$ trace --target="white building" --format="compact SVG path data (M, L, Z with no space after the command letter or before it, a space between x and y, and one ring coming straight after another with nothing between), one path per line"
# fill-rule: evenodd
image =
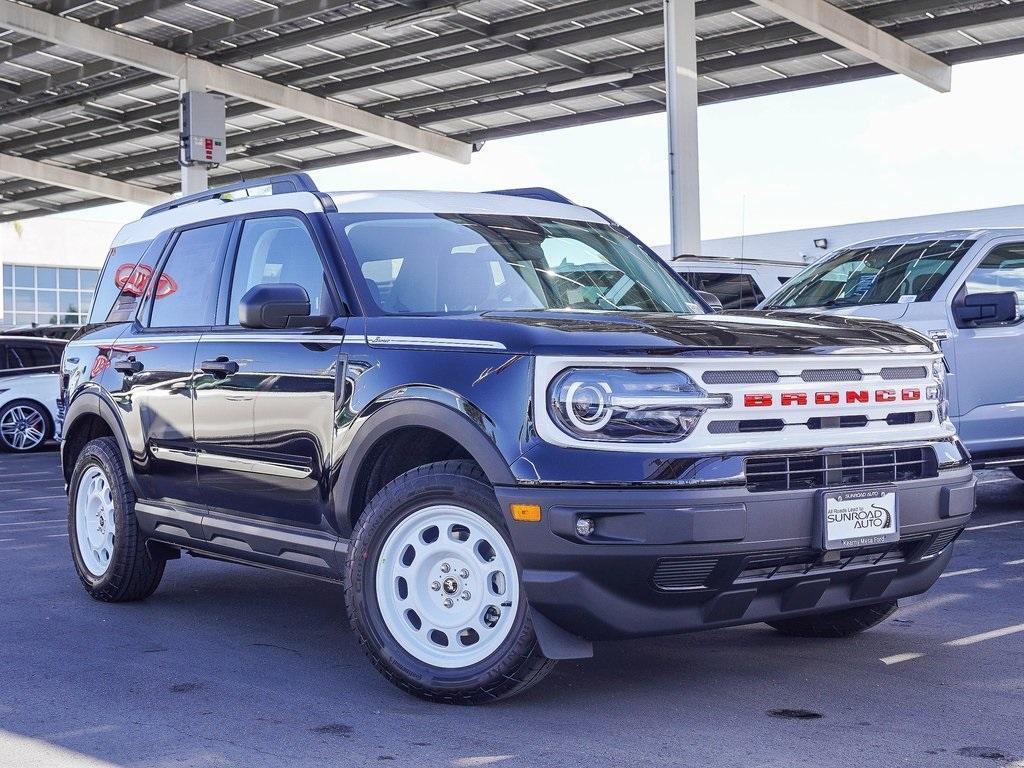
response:
M1003 207L847 224L707 240L702 241L702 256L765 259L803 264L814 260L828 251L868 239L912 233L981 228L1024 227L1024 205ZM661 256L667 256L669 247L663 246L656 249Z
M86 220L57 217L47 217L0 224L0 327L58 323L79 323L85 320L91 304L92 294L109 245L121 225L117 222Z

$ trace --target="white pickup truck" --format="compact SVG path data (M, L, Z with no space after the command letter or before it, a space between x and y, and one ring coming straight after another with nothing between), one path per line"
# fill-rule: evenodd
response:
M951 373L948 379L952 418L978 467L1007 467L1024 480L1024 229L985 229L916 234L869 241L842 248L822 258L788 282L783 289L760 305L761 310L811 310L886 320L912 328L939 342Z

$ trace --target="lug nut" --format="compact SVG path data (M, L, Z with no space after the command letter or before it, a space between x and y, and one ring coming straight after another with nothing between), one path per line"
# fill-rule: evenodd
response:
M444 601L444 607L448 608L452 608L454 604L453 600L450 598L446 598Z
M461 596L462 600L467 601L471 599L471 595L469 591L463 591Z
M468 579L470 574L469 573L468 569L463 568L459 573L460 578L465 579L463 580Z
M440 582L436 581L434 581L431 585L431 590L436 592L440 590L441 586Z
M440 569L442 573L448 573L451 571L451 567L449 563L446 562L441 565Z

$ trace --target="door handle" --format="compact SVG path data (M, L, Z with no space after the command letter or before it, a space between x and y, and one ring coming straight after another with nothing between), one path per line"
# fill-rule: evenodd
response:
M224 356L220 356L215 360L201 362L200 369L206 373L211 374L216 378L224 378L238 372L239 368L238 364Z
M125 375L129 376L137 374L144 369L144 365L132 356L119 360L113 364L115 370Z

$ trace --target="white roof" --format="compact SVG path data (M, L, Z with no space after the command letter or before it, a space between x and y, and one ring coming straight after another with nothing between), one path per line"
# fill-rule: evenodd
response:
M341 213L435 213L458 214L501 214L607 223L603 217L589 209L579 206L505 194L432 191L350 191L329 193Z
M349 191L328 193L341 213L410 213L499 214L608 223L601 215L584 207L505 194L416 191ZM181 226L222 217L256 212L289 209L310 213L324 213L323 205L317 196L309 192L291 193L238 198L234 200L213 199L189 203L150 215L125 225L115 237L112 247L151 240L162 232Z

